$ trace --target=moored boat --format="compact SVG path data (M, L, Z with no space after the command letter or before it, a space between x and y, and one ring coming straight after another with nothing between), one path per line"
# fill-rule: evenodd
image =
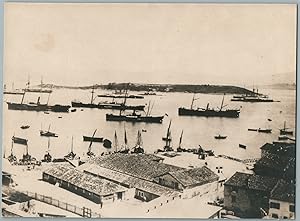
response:
M227 137L228 136L220 135L220 134L216 136L213 137L216 139L226 139Z
M292 131L288 128L286 126L286 121L284 121L284 126L281 130L280 128L280 135L293 135L293 131Z
M87 141L92 142L90 141L95 142L103 142L103 137L95 137L83 136L83 141Z
M15 143L23 145L27 145L28 144L28 140L26 139L14 136L12 138L13 143Z
M221 107L217 110L210 108L209 107L209 103L208 103L206 108L200 108L194 109L193 106L194 101L196 100L194 94L192 101L191 107L189 108L182 107L178 108L178 112L179 116L193 116L212 117L217 117L234 118L238 118L240 113L240 110L238 109L229 109L223 110L224 106L225 108L224 101L224 95L223 97L221 105Z

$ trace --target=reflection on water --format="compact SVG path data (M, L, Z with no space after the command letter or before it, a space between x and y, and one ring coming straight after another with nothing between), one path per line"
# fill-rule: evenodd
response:
M58 133L58 138L50 138L50 149L53 157L61 157L67 154L71 147L71 137L74 136L74 151L82 157L88 150L89 142L83 142L83 135L92 136L94 130L98 129L95 136L107 138L113 140L114 132L117 132L120 147L124 142L124 127L127 131L128 144L131 148L135 145L137 137L137 131L143 129L142 136L145 151L151 153L164 146L162 138L166 133L170 119L172 119L172 125L171 129L174 149L178 147L181 130L184 130L182 146L188 148L201 146L205 149L213 149L216 154L225 154L242 159L246 158L259 157L260 153L259 147L265 143L274 141L279 136L279 128L283 128L283 122L286 121L289 128L295 129L295 90L268 90L260 92L270 95L274 99L282 102L266 103L248 103L230 102L231 95L225 96L225 104L229 104L226 108L241 108L240 118L235 119L225 118L214 118L178 116L177 111L178 107L183 106L190 107L193 94L183 93L166 93L161 96L145 96L145 99L128 100L128 104L146 104L150 101L155 102L151 115L166 115L162 124L156 124L121 122L106 122L105 114L111 112L119 113L118 111L91 109L82 109L78 108L76 112L68 113L50 113L7 110L7 106L4 102L4 134L3 143L6 154L10 154L11 138L14 135L29 139L29 153L38 159L43 157L47 149L48 138L39 136L39 129L47 130L51 123L51 131ZM90 102L91 93L87 90L58 89L50 95L49 104L69 104L74 99L86 102ZM194 106L205 107L209 103L211 107L217 107L221 105L222 95L198 94ZM27 93L24 102L36 101L38 96L41 96L41 103L46 103L48 99L48 94ZM248 131L247 128L269 127L273 129L272 135ZM98 154L108 150L103 147L103 143L93 143L92 151ZM24 153L25 147L15 143L14 152L18 158ZM22 96L10 95L5 95L4 100L20 102ZM228 136L226 140L217 140L213 137L219 134ZM30 129L22 130L19 126L30 124ZM240 143L246 145L247 149L238 148ZM98 90L96 94L108 93ZM111 100L96 98L95 102L102 100Z

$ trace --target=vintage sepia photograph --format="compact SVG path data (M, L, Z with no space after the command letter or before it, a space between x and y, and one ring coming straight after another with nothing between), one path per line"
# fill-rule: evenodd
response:
M297 4L124 3L41 3L5 2L4 7L3 70L2 199L2 217L95 218L161 218L232 219L240 218L295 219L296 167L296 126Z

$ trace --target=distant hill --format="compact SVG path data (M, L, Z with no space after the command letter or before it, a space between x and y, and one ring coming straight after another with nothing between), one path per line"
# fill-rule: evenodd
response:
M66 89L99 89L119 91L123 91L127 88L131 91L147 91L168 92L174 92L197 93L203 93L222 94L226 93L227 94L253 94L253 92L247 89L240 87L236 86L224 85L211 85L207 84L203 85L179 84L146 84L124 83L110 83L104 85L98 84L87 86L61 86L57 85L49 84L38 85L37 87L48 88L61 89L65 88Z

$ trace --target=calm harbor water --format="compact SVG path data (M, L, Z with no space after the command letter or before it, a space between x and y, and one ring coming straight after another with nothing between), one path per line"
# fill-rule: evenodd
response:
M119 147L124 144L124 128L126 128L129 147L133 147L136 142L138 130L145 129L142 133L143 145L146 152L151 153L164 146L162 138L166 133L170 120L172 120L171 129L174 149L178 147L181 130L185 131L183 135L182 146L188 148L201 146L205 149L213 149L216 154L224 154L242 159L260 157L259 149L264 143L276 140L279 134L279 128L283 128L283 122L287 121L287 126L295 131L295 104L296 90L273 90L269 89L260 91L281 102L265 103L252 103L230 102L231 95L225 95L225 108L241 108L240 117L236 119L178 116L177 111L180 106L190 107L193 94L186 93L161 93L162 96L145 96L145 99L129 99L127 104L146 104L150 101L154 103L151 115L166 115L162 124L111 122L105 121L105 114L119 111L92 109L79 109L75 112L69 113L51 113L7 110L7 103L3 103L4 123L3 151L6 151L6 155L10 154L11 139L13 135L28 139L29 153L38 159L42 159L47 149L48 138L39 136L39 129L47 130L51 123L51 131L58 133L58 138L50 138L50 152L54 158L61 157L70 152L72 136L74 137L74 151L80 156L84 156L88 149L89 142L83 142L83 135L91 136L96 128L96 136L113 140L115 130L118 136ZM49 104L69 104L75 99L84 102L89 102L91 97L90 90L56 89L50 96ZM207 103L212 107L220 107L222 95L198 94L193 107L206 107ZM24 103L36 101L38 96L41 96L41 103L47 103L48 94L28 93L25 97ZM109 151L103 147L103 143L93 143L92 151L97 154ZM260 128L273 128L272 134L267 134L248 131L248 128ZM14 152L19 159L25 151L25 146L14 144ZM21 95L4 95L4 101L21 102ZM213 137L219 134L228 136L226 140L217 140ZM31 128L24 130L20 129L20 126L29 124ZM95 94L111 93L110 92L97 90ZM246 145L247 149L238 148L240 143ZM105 99L96 98L95 103ZM129 94L138 94L133 92Z

